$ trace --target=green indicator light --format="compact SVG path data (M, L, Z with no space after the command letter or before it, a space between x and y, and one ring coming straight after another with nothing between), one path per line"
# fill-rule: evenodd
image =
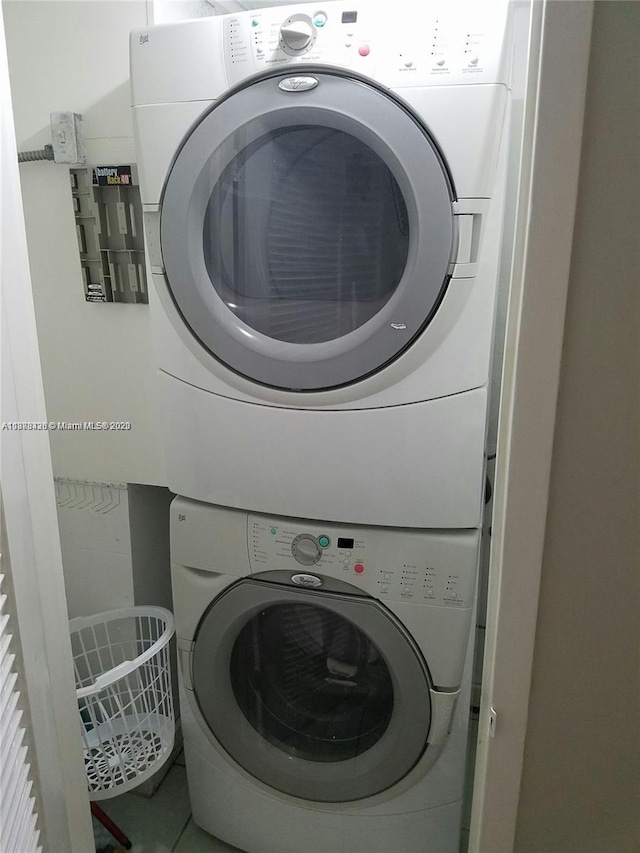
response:
M273 535L277 534L277 528L271 528L271 534Z
M319 544L322 548L325 548L329 546L330 542L329 538L327 536L323 535L324 536L320 536L318 540Z

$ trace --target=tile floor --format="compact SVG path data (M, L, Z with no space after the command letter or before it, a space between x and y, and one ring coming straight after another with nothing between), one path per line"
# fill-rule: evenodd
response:
M155 795L149 798L132 793L124 794L116 798L98 803L110 818L116 822L132 841L132 853L242 853L236 849L213 837L196 826L191 818L185 767L177 761L171 768ZM107 831L94 819L94 834L97 848L116 843Z

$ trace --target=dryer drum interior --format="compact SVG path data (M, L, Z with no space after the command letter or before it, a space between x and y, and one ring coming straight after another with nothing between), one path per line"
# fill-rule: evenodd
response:
M252 328L275 339L300 344L320 343L350 333L376 315L394 292L405 270L409 248L409 221L404 198L391 171L377 154L350 133L319 126L301 126L281 129L263 137L239 153L227 167L214 188L205 216L203 241L206 265L211 281L228 308Z

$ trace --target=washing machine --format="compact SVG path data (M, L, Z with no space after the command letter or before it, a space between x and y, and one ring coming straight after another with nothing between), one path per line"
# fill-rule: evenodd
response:
M250 853L458 853L465 764L470 672L470 641L479 541L478 530L454 532L379 528L252 513L176 498L171 509L172 577L181 687L181 714L189 788L195 822L210 833Z
M264 9L135 30L131 37L132 101L147 245L157 296L152 305L162 393L161 408L169 486L178 494L211 503L259 511L368 524L422 528L469 528L480 524L489 366L503 206L505 128L508 124L510 57L507 2L374 3L333 1Z

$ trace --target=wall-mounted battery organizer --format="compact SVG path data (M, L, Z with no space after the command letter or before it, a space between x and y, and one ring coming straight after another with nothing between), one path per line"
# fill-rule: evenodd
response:
M148 296L145 265L141 202L135 167L130 165L121 166L95 166L91 168L74 168L70 170L71 187L85 296L87 302L148 303Z

